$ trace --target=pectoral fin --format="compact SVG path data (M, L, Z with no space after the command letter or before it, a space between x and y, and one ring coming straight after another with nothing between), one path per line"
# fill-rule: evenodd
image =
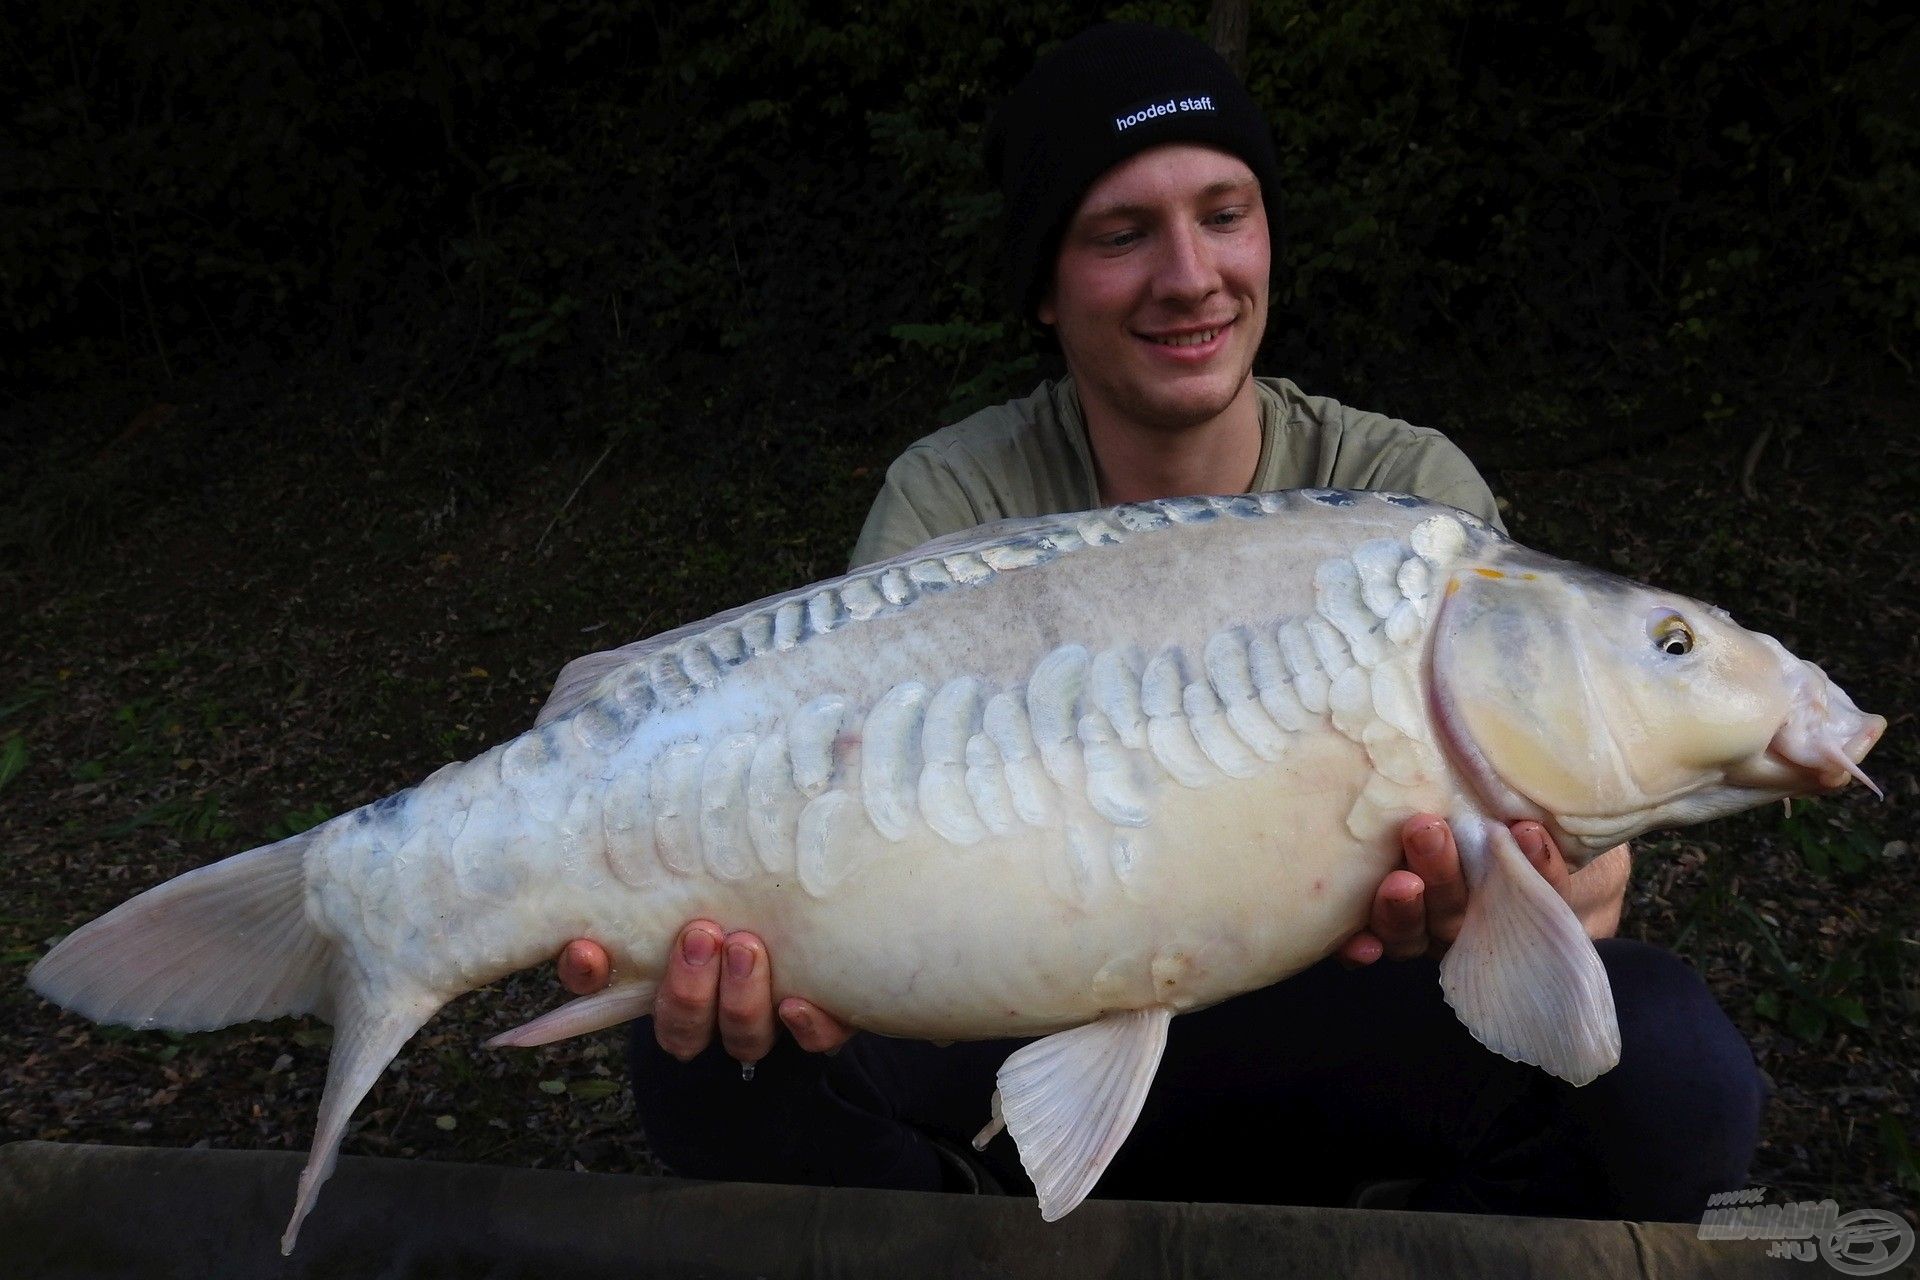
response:
M1618 1064L1620 1039L1610 985L1603 964L1574 911L1527 860L1504 825L1456 816L1452 824L1469 884L1468 908L1461 932L1441 963L1441 983L1446 999L1475 1038L1497 1054L1537 1066L1576 1085L1584 1085Z
M1022 1163L1035 1185L1043 1218L1054 1222L1081 1204L1133 1128L1164 1050L1171 1010L1157 1008L1112 1013L1093 1023L1046 1037L1015 1052L998 1072L996 1122L1002 1117L1018 1148Z

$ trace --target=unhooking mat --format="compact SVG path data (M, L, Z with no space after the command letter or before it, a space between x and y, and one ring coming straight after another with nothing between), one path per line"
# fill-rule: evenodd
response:
M289 1259L277 1252L304 1153L156 1149L18 1142L0 1148L0 1277L169 1277L232 1280L272 1277L552 1277L558 1280L608 1280L800 1277L894 1280L923 1277L1192 1277L1365 1277L1369 1280L1458 1276L1648 1278L1833 1274L1825 1264L1769 1259L1765 1241L1701 1241L1694 1226L1370 1210L1090 1200L1058 1224L1043 1223L1031 1199L727 1183L356 1157L343 1157Z

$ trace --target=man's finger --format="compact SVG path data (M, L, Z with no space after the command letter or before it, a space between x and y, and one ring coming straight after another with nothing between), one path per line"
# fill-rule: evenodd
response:
M1563 857L1541 824L1533 821L1522 821L1513 825L1512 830L1516 842L1528 860L1556 891L1564 896L1571 873Z
M852 1037L854 1030L803 999L791 997L781 1002L778 1011L780 1018L801 1048L809 1052L834 1053Z
M742 1063L756 1063L771 1051L776 1031L771 994L770 967L763 943L752 933L738 932L725 939L719 993L718 1028L728 1055Z
M1456 843L1447 822L1431 815L1419 815L1407 823L1402 832L1403 852L1410 870L1421 879L1424 886L1426 931L1432 940L1449 945L1457 938L1467 907L1467 892Z
M655 1001L655 1037L663 1049L682 1061L689 1061L704 1050L712 1038L721 965L720 956L723 935L717 926L708 921L694 921L681 932L667 966L667 973Z
M1356 969L1377 962L1384 955L1384 946L1379 937L1368 930L1360 930L1350 937L1343 943L1336 954L1342 965L1350 969Z
M1370 920L1371 931L1380 939L1386 956L1395 959L1408 959L1424 954L1428 945L1423 885L1419 877L1405 870L1394 870L1384 879L1376 893Z
M587 939L575 939L564 948L557 962L558 976L564 988L572 994L582 996L596 993L606 986L610 977L611 964L607 953L599 944Z

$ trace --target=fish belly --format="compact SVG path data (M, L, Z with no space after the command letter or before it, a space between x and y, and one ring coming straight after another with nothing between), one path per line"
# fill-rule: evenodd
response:
M1109 1011L1167 1006L1183 1013L1280 980L1324 957L1364 922L1375 886L1400 859L1396 834L1386 828L1356 839L1345 823L1367 775L1355 769L1351 743L1322 739L1289 768L1168 797L1148 827L1115 831L1083 816L1078 829L990 840L962 850L933 843L878 852L870 869L828 901L747 891L714 913L728 927L752 928L767 940L779 993L803 995L858 1026L900 1036L953 1040L1039 1034L1090 1021Z

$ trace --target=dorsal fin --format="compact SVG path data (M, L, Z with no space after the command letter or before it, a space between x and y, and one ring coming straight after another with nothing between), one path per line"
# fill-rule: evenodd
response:
M866 565L840 578L811 584L746 604L627 645L574 658L564 666L549 697L536 716L535 728L568 714L600 696L606 678L630 666L643 664L668 647L757 614L771 613L789 601L800 601L824 591L838 590L853 581L879 578L885 571L963 553L1008 546L1051 532L1073 534L1081 518L1052 515L1000 520L938 537L896 556Z
M583 655L568 662L561 670L549 698L537 714L534 727L538 728L555 719L567 715L596 698L606 677L633 664L643 664L656 653L676 643L764 609L776 608L788 600L803 597L816 589L810 586L735 608L617 648Z

